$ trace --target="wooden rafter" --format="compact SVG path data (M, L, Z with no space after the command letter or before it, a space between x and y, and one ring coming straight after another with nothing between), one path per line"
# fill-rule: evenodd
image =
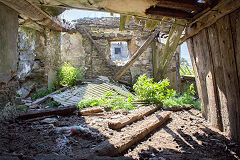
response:
M157 28L144 43L134 54L128 62L118 71L114 77L114 80L117 81L121 78L124 74L131 66L140 56L148 47L152 42L156 36L157 36L160 31L158 28Z
M190 13L185 11L169 8L161 7L157 6L153 6L149 8L148 8L145 13L149 16L162 16L171 17L183 19L189 19L193 17L193 14Z
M207 12L203 11L205 13L198 18L192 21L194 22L190 23L191 29L191 31L186 35L180 39L180 43L184 42L184 41L193 36L197 34L203 29L213 24L219 19L235 10L240 7L240 0L222 0L222 1L217 4L217 5Z
M60 31L64 31L62 32L74 30L68 24L64 24L57 19L53 17L50 16L39 8L28 1L26 0L0 0L0 1L9 7L17 11L19 14L24 15L24 16L29 18L35 22L43 26L45 26L53 30Z
M181 35L185 27L179 25L173 24L170 31L169 36L167 40L167 42L163 49L163 52L160 57L161 57L160 60L157 74L156 78L156 82L157 81L161 80L164 76L168 68L170 61L171 61L174 54L178 45L180 38ZM183 20L175 20L179 23L187 23Z
M157 5L161 7L177 9L185 11L198 11L202 10L205 6L206 5L202 3L198 3L197 1L190 0L192 1L188 0L158 0L157 3Z

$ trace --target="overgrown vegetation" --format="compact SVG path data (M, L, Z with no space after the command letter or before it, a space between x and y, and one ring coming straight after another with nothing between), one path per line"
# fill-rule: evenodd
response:
M168 79L164 79L161 81L157 83L153 82L153 78L149 78L145 75L142 75L138 77L138 81L134 84L133 88L135 92L138 99L145 101L152 104L157 104L162 103L164 107L165 106L176 106L190 104L194 105L195 108L200 110L200 105L199 101L194 98L195 92L193 84L191 85L187 91L180 95L176 93L176 91L172 89L169 89L170 85L170 83ZM111 93L106 93L102 98L96 99L85 99L78 103L78 105L79 109L80 109L97 106L109 106L114 110L120 109L129 110L135 109L135 106L133 105L134 99L133 95L129 95L129 97L127 98L119 95L115 95Z
M48 106L48 108L52 108L60 106L60 103L59 103L55 101L51 101L47 103L43 106Z
M106 106L111 107L112 110L116 110L120 109L129 110L135 109L135 108L132 103L133 99L133 96L131 95L130 94L128 98L118 95L114 95L113 93L107 92L102 98L96 99L85 99L79 102L78 105L79 109L88 108L88 107L101 106Z
M82 78L83 74L82 76L82 70L78 68L73 67L70 63L64 63L64 65L62 65L57 73L57 83L62 86L71 86L76 84L77 80Z
M194 75L194 73L193 69L187 61L186 59L182 58L180 58L180 75Z
M35 99L41 98L55 91L55 86L53 83L50 88L45 90L34 93L31 97L32 100L37 100Z
M151 78L146 77L146 75L141 75L138 79L138 80L134 85L133 87L135 91L137 96L139 99L154 103L158 103L162 102L164 107L165 106L176 106L188 104L193 104L198 110L200 107L199 102L194 99L195 92L193 84L191 84L189 89L181 95L177 94L175 90L171 89L169 89L170 83L168 79L164 79L161 81L157 83L153 82L153 79Z
M18 105L17 107L17 111L18 110L22 111L28 109L28 106L24 105Z

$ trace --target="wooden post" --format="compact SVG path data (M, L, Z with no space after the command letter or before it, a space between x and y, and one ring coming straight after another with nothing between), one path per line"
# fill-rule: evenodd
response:
M134 54L128 62L115 74L114 79L116 81L118 81L123 75L132 65L148 47L152 42L156 36L157 36L160 31L158 28L151 34L151 35L144 43Z
M176 67L176 77L177 89L177 93L180 93L180 89L181 81L179 69L180 69L180 46L178 46L175 53Z
M165 73L168 68L170 61L171 61L174 54L178 45L180 38L181 35L185 27L181 25L173 24L172 25L171 30L170 30L168 39L166 44L163 49L163 53L161 55L160 61L158 69L158 72L156 80L158 81L162 79L164 77ZM176 20L176 23L185 23L185 21L180 20Z

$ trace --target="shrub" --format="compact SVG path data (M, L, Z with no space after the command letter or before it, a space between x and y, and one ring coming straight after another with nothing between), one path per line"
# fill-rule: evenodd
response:
M146 100L151 103L157 103L162 102L164 107L165 106L176 106L188 104L192 104L198 109L200 109L200 102L196 101L194 97L195 93L194 86L195 85L191 84L188 90L181 95L176 94L176 93L173 89L169 89L167 88L171 85L168 79L164 79L158 83L154 83L152 78L145 77L147 76L145 75L141 75L138 79L138 80L134 85L133 87L135 91L138 98L142 100Z
M145 74L138 77L138 81L134 84L133 88L136 93L137 97L142 100L145 100L149 102L155 103L159 103L166 99L176 95L176 93L174 90L166 88L169 87L170 83L168 79L165 79L157 83L154 83L152 78L148 78Z
M60 84L62 86L68 86L75 85L77 81L77 79L81 79L82 77L82 70L74 67L69 63L64 63L64 64L57 73L57 78L58 84Z

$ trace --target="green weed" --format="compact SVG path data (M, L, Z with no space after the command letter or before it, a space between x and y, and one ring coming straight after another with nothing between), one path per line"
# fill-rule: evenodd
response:
M77 79L81 79L83 75L82 74L82 70L74 67L69 63L64 63L63 67L62 65L61 67L57 73L57 80L58 84L60 84L62 86L71 86L76 84L77 80Z

